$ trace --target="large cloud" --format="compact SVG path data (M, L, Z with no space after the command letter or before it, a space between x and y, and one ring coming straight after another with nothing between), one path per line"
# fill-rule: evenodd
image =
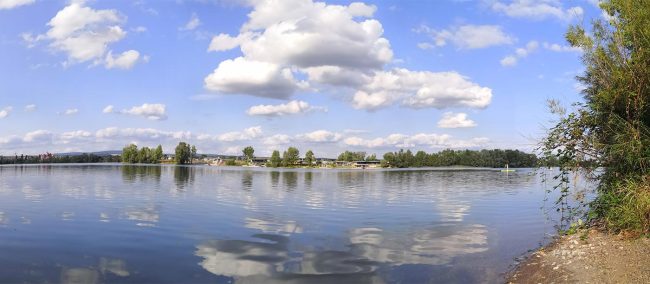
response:
M312 90L317 91L323 87L343 88L342 93L352 96L351 102L356 109L374 110L397 103L414 108L435 108L458 107L485 108L491 101L491 90L472 82L467 78L455 72L412 71L407 69L385 70L394 57L389 41L383 37L383 25L377 20L372 18L376 10L375 6L356 2L349 5L334 5L306 0L270 1L252 1L252 9L237 35L220 34L212 38L208 51L224 51L239 47L242 55L236 58L222 61L212 73L205 77L205 89L225 94L243 94L264 97L287 99L300 90ZM503 33L498 26L468 26L457 28L453 37L445 36L445 40L455 41L467 48L476 48L512 42L514 39ZM307 80L303 81L296 80L306 76Z
M332 65L356 68L380 68L392 59L392 51L387 40L381 37L383 30L381 23L373 19L366 19L372 16L376 8L360 3L354 3L349 6L329 5L322 2L315 3L310 0L289 0L287 1L258 1L249 15L249 20L242 27L242 34L249 34L248 39L243 41L239 44L244 55L249 58L262 61L293 65L300 67L310 67L326 65ZM221 35L222 40L228 40L225 36Z
M491 89L479 85L470 81L465 77L455 72L443 72L413 71L398 68L390 71L382 72L377 72L370 82L362 86L352 99L354 108L373 110L388 106L398 101L404 106L412 108L426 108L430 107L437 108L458 107L485 108L490 104L492 96Z
M377 20L369 19L377 8L360 3L354 3L348 6L330 5L320 2L315 3L310 0L293 0L289 1L259 1L255 4L247 22L242 26L240 35L234 36L222 34L213 37L208 50L219 51L240 47L243 57L221 62L214 72L205 78L206 89L223 93L238 94L287 99L297 90L308 85L304 82L299 82L294 79L292 68L310 68L328 66L357 70L380 69L392 59L392 52L388 40L382 38L383 28Z
M279 65L267 62L250 60L243 57L239 57L233 60L226 60L220 63L213 73L209 75L204 79L205 87L209 90L232 94L247 94L261 97L278 98L284 99L288 98L298 89L305 86L304 82L297 81L289 68L284 68Z
M59 12L46 24L51 28L44 34L35 36L30 34L23 34L23 38L31 47L38 41L46 40L50 41L50 46L55 50L62 51L68 56L63 65L67 65L84 62L90 62L94 65L103 64L107 68L113 68L130 69L138 60L141 54L133 49L121 53L114 58L108 46L123 39L127 33L123 28L126 18L116 10L98 10L85 6L84 1L73 1Z

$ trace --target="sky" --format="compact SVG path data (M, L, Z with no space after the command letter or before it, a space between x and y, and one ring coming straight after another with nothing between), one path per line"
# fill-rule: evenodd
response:
M299 0L266 1L260 0L160 0L116 1L94 0L0 0L0 155L118 150L130 143L151 147L161 144L169 154L180 140L197 146L199 153L239 154L244 147L252 145L260 156L295 145L303 153L310 149L319 157L333 157L345 150L378 153L406 149L436 152L445 149L481 149L504 148L532 151L552 119L545 104L548 99L558 99L567 105L581 99L580 88L574 77L582 72L581 50L569 47L563 36L569 25L584 24L603 16L594 1L525 0L445 1L366 1L362 2Z

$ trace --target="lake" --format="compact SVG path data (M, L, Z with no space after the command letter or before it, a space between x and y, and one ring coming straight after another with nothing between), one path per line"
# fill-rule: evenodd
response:
M280 169L191 166L139 166L113 164L0 166L0 282L125 283L435 283L499 283L515 258L546 242L555 231L543 208L547 194L541 177L530 169L519 169L513 173L485 170L443 170L439 169L373 170Z

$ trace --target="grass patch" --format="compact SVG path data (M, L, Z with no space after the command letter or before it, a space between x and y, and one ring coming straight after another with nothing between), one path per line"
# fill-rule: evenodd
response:
M614 185L610 190L602 191L594 202L595 213L604 220L606 227L610 230L617 232L621 232L632 233L638 236L650 234L650 176L646 176L639 180L628 180L622 181Z

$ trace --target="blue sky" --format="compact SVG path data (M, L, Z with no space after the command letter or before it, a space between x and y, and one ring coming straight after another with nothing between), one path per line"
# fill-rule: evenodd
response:
M581 72L580 51L566 46L564 33L570 24L587 24L602 14L592 1L367 1L363 2L295 0L277 1L86 1L0 0L0 154L111 150L132 142L142 146L163 145L168 153L180 139L196 145L202 153L238 153L244 146L253 145L261 156L294 145L303 150L313 149L317 156L334 156L345 149L380 154L402 148L436 151L447 148L512 148L531 150L550 120L544 101L552 97L568 103L580 100L579 89L573 77Z

